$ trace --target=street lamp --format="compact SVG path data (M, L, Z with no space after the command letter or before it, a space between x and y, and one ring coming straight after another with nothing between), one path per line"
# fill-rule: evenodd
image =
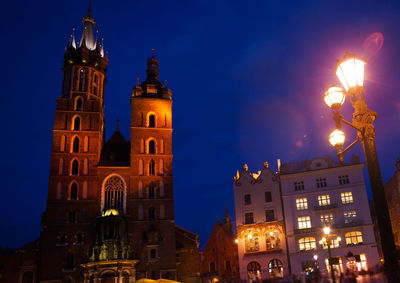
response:
M331 249L332 241L335 241L340 242L342 238L338 237L334 238L334 236L330 234L330 227L325 227L324 226L323 231L325 235L319 242L322 245L326 245L328 249L329 264L330 266L331 272L332 282L335 282L335 278L333 266L333 261L331 253Z
M344 97L341 99L339 88L334 88L330 87L324 96L324 100L328 106L333 110L333 119L338 129L330 134L329 140L332 145L336 147L341 164L344 162L344 153L354 146L356 143L361 142L363 146L373 198L374 206L376 213L384 259L385 271L389 282L400 282L399 276L397 272L398 266L394 241L384 188L375 145L375 132L373 122L377 116L377 113L369 109L366 103L364 93L364 77L366 60L353 54L346 53L342 60L338 60L335 72L346 91L345 95L349 97L354 109L352 122L345 121L341 113L341 106L344 101ZM344 149L343 148L345 136L341 130L342 124L346 124L357 131L357 139Z

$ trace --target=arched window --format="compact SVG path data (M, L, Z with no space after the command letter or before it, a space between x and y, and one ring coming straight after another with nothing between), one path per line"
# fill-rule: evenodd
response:
M248 281L249 282L253 282L258 279L260 282L261 280L261 266L258 262L252 261L247 265Z
M280 248L280 242L279 231L275 230L274 232L270 232L265 235L266 239L266 248L267 250Z
M148 118L148 127L154 128L156 123L156 118L154 114L150 114Z
M307 237L299 239L298 244L299 242L299 248L301 251L306 250L311 250L316 249L316 239L313 237Z
M150 154L154 154L156 153L156 149L155 140L150 140L148 143L148 153Z
M150 184L148 188L148 198L155 198L155 188L153 184Z
M84 75L84 71L85 70L81 69L79 71L79 78L78 87L78 91L83 91Z
M279 277L279 278L283 277L283 267L282 262L278 259L272 259L268 264L269 273L271 278L275 278Z
M82 109L82 99L79 97L78 97L75 102L75 111L81 111Z
M69 270L73 270L74 266L74 258L73 254L69 252L67 255L66 262L66 269Z
M105 211L109 209L116 209L121 212L123 212L124 194L124 183L122 179L118 176L114 175L107 179L104 185L104 206L103 211Z
M154 160L151 160L149 163L149 175L155 175L155 164Z
M62 137L61 135L60 150L61 152L65 151L66 143L66 137L64 134Z
M87 152L89 147L89 140L88 136L85 136L84 139L84 152Z
M72 152L77 153L79 152L79 138L77 137L75 137L73 141Z
M77 115L74 119L73 124L73 130L80 130L80 119Z
M148 211L149 215L149 220L155 220L155 209L156 208L152 207L150 208L149 209L149 213Z
M70 190L70 194L69 199L72 200L77 200L78 198L78 187L76 183L74 181L71 185Z
M256 233L251 234L245 235L245 248L246 252L254 252L259 250L259 243L258 234Z
M71 175L78 176L79 172L79 163L77 159L75 159L72 163L71 171Z

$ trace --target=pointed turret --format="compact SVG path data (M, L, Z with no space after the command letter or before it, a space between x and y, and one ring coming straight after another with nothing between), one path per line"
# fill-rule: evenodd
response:
M82 35L80 42L80 46L78 47L85 47L89 49L90 50L95 50L96 48L96 42L94 38L94 32L95 20L92 18L91 13L92 15L91 8L91 1L89 0L89 5L88 12L87 16L83 18L84 29Z

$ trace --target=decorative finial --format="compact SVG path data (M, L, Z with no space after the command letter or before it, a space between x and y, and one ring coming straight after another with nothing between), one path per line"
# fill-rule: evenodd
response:
M116 121L116 128L118 132L120 128L120 126L119 125L120 121L118 118Z
M137 86L139 86L140 80L138 75L137 80Z
M242 168L242 172L247 172L248 170L248 165L247 164L243 164Z
M152 56L154 59L154 53L155 49L153 48L152 48Z
M263 164L264 169L265 168L269 168L269 165L267 161L264 161Z

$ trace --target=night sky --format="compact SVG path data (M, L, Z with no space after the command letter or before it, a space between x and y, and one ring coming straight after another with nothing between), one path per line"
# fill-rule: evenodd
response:
M217 217L222 220L226 204L230 213L234 213L232 178L243 163L247 163L251 172L261 170L263 161L268 161L273 170L277 169L276 161L279 157L283 163L330 155L334 157L336 152L327 141L328 135L334 128L331 113L322 100L322 95L330 84L339 84L334 72L336 61L349 51L368 58L366 73L365 93L368 105L379 114L376 122L377 148L385 183L393 174L395 161L400 155L400 82L400 1L235 1L231 0L169 1L116 1L94 0L92 13L109 54L108 82L106 88L106 134L108 139L116 128L116 119L121 119L121 132L129 139L130 109L129 98L137 77L145 78L146 63L153 47L160 62L160 80L166 80L173 93L173 128L175 215L177 224L198 234L203 248ZM0 22L0 46L2 66L0 72L2 110L0 111L2 160L0 173L2 177L0 214L3 219L1 226L0 246L18 247L38 237L40 228L40 215L45 209L48 181L52 131L56 99L61 95L62 65L64 50L73 27L77 29L76 36L79 40L82 28L81 18L86 15L88 1L30 1L3 1ZM383 47L367 37L378 32L384 39ZM345 101L344 116L350 121L352 110L350 103ZM353 153L362 156L362 145L358 145L347 154L348 161ZM348 145L356 135L346 127Z

